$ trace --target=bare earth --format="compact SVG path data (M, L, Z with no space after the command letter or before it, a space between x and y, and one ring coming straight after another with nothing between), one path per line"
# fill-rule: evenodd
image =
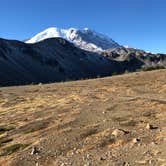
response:
M166 166L166 70L128 74L107 78L55 84L29 86L0 88L0 165L3 166L59 166L137 166L141 165Z

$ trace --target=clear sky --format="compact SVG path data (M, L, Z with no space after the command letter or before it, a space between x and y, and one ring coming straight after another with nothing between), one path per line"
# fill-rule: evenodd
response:
M109 35L113 39L123 45L128 45L131 47L144 49L148 51L157 52L166 52L166 0L0 0L0 37L2 38L24 40L49 27L55 26L61 28L67 28L71 27L78 28L82 28L87 27L103 33Z

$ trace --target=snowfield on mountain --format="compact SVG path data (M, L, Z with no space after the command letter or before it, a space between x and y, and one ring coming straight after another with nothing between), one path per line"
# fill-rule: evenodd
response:
M115 48L120 47L120 45L107 36L90 29L86 28L80 30L73 28L66 29L62 29L54 27L50 28L49 28L39 33L33 37L26 41L26 43L35 43L41 41L45 39L57 37L63 38L73 43L78 47L89 51L94 51L94 52L98 51L102 51L111 48Z

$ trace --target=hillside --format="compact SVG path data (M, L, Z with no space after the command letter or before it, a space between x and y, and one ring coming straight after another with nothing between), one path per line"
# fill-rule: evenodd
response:
M63 39L59 38L53 38L51 39L47 39L41 42L34 44L26 44L22 42L2 39L0 39L0 86L22 85L26 84L37 83L62 82L61 81L82 79L89 78L93 78L99 76L103 76L110 75L116 68L113 63L106 58L102 56L95 53L91 53L80 49L76 47L72 44Z
M132 72L142 70L142 68L162 68L166 67L166 55L162 54L148 54L143 51L127 49L123 48L119 48L102 52L95 53L86 51L76 47L71 43L64 39L60 38L50 38L37 43L32 44L28 44L18 41L0 39L0 86L8 86L19 85L45 83L55 82L59 82L71 80L76 80L101 77L124 73L127 72Z
M157 70L159 71L143 72L123 75L99 79L71 82L53 84L0 88L0 165L5 166L33 166L35 165L50 166L126 166L149 165L154 166L166 164L166 74L166 70Z

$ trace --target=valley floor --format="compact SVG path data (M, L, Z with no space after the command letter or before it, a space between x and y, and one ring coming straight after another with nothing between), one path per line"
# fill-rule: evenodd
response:
M11 87L0 88L0 165L5 166L11 165L12 166L68 166L137 166L141 165L166 166L166 70L156 71L135 73L99 79L53 84L29 86Z

